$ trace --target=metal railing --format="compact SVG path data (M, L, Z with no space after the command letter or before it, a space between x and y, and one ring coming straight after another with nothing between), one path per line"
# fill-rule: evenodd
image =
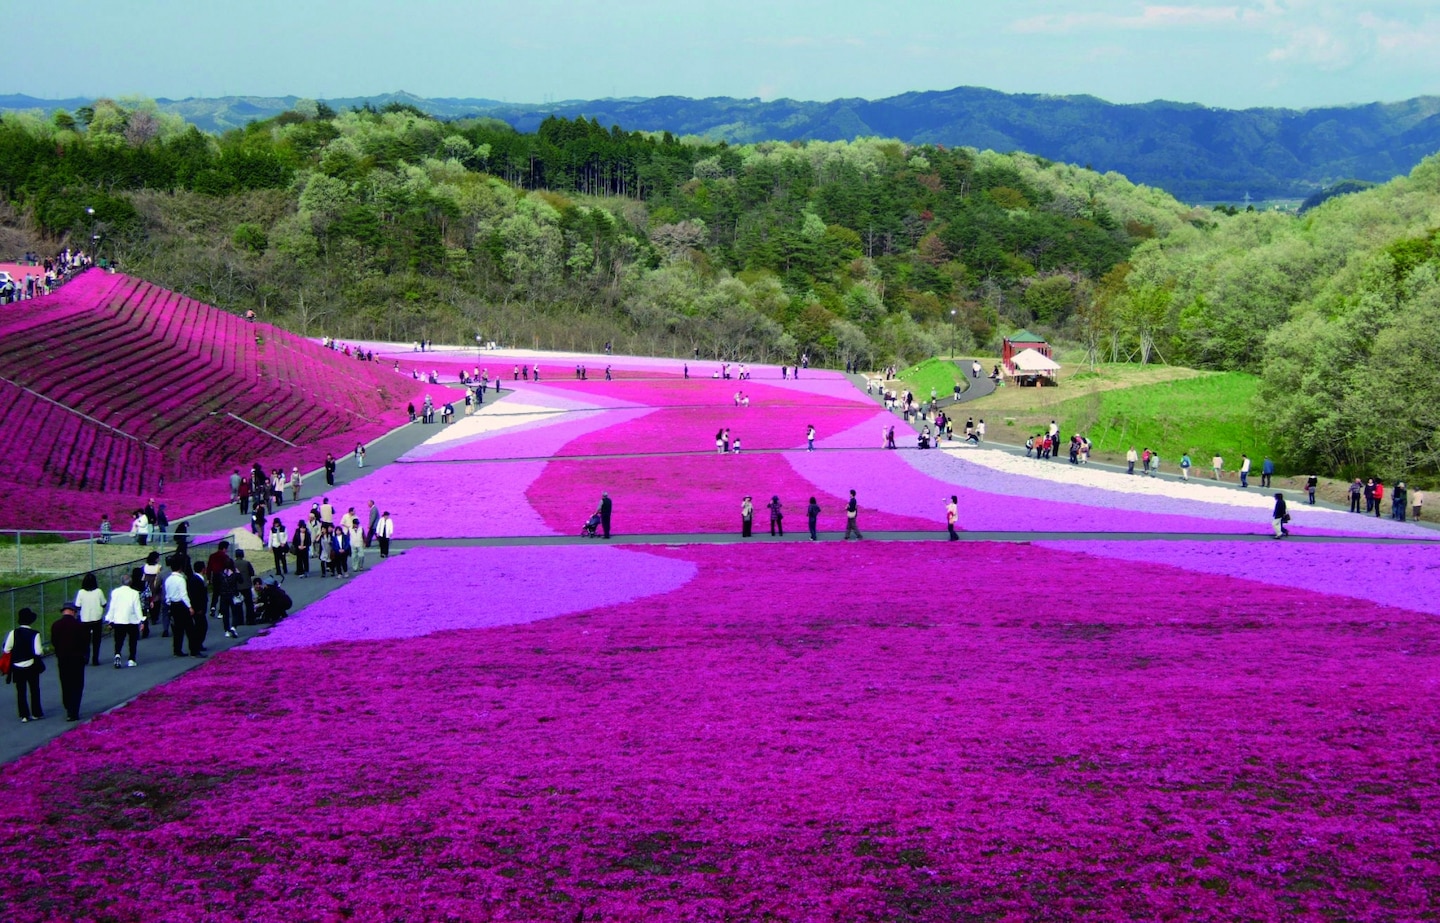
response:
M152 536L146 545L141 545L129 534L102 536L99 532L17 531L0 533L0 564L0 576L12 584L34 576L35 581L0 589L0 625L6 633L17 626L19 610L28 607L39 615L34 627L40 632L48 650L49 630L64 603L73 602L86 573L94 573L100 588L108 594L128 579L132 569L143 565L151 551L160 552L162 563L175 549L172 536ZM206 540L188 543L190 558L202 564L221 538L207 535ZM7 547L14 547L14 558L10 557Z

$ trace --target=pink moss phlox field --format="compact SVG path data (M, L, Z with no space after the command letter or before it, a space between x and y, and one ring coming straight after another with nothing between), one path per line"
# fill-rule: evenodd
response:
M247 647L265 649L325 643L420 637L443 630L485 628L521 624L627 602L677 589L695 575L694 563L607 545L576 546L499 548L414 548L352 578L345 585L253 641Z
M556 534L526 502L526 491L547 466L543 460L467 464L399 463L381 468L361 479L324 490L323 484L314 487L313 502L327 495L338 512L353 506L363 516L372 498L382 510L392 513L396 539L487 537L500 536L538 536ZM574 522L562 530L563 534L578 533L582 521L598 501L598 493L588 509L572 511ZM279 513L286 525L292 527L297 510L290 506Z
M654 411L643 409L628 410L558 411L545 418L455 441L425 443L405 455L407 461L437 461L494 460L521 458L546 458L567 453L565 448L580 436L606 429L641 417Z
M917 591L914 547L891 543L689 547L648 552L697 566L695 579L667 594L531 624L443 632L425 640L234 651L0 770L10 803L0 842L0 898L14 920L705 920L1186 920L1415 920L1429 915L1440 865L1440 728L1430 691L1440 670L1440 623L1427 616L1285 588L1021 545L927 545L925 566L967 576L964 598Z
M990 495L994 501L976 503L977 518L966 519L968 529L1027 528L1045 531L1174 531L1267 533L1270 529L1269 506L1252 509L1173 496L1159 497L1007 473L970 461L951 452L915 451L900 453L905 464L938 481ZM1297 495L1291 494L1288 506L1294 520L1291 527L1306 534L1348 536L1383 536L1428 539L1438 538L1434 531L1407 524L1305 506ZM1032 464L1073 470L1066 460L1036 461ZM1037 525L980 525L1000 520ZM1176 483L1174 489L1181 492L1185 487Z
M822 510L818 528L824 531L845 530L844 504L852 487L858 491L860 530L906 531L935 529L935 522L876 508L871 504L869 488L864 480L836 481L826 491L795 472L786 458L797 453L743 453L739 456L714 454L660 458L557 459L550 462L525 493L534 508L551 528L561 533L578 529L577 513L583 518L599 502L601 491L609 491L615 506L615 531L630 534L739 533L741 499L748 494L754 499L756 533L768 533L768 514L763 506L776 494L784 505L786 531L796 535L807 529L805 513L809 497L815 495Z
M1194 572L1251 580L1267 584L1361 600L1440 616L1440 553L1422 544L1373 544L1353 542L1336 542L1293 544L1283 542L1169 541L1059 541L1038 543L1051 548L1094 555L1107 560L1105 567L1112 567L1111 560L1162 564Z
M942 528L945 502L951 494L959 497L959 519L961 531L1118 532L1253 532L1268 527L1268 521L1206 518L1108 508L1025 494L1011 495L959 485L921 473L929 456L942 455L939 451L862 450L808 453L786 453L785 459L803 479L831 493L845 485L865 485L864 500L881 512L930 520L930 528ZM1044 481L1024 479L1034 491L1057 486ZM1093 490L1089 499L1098 499Z

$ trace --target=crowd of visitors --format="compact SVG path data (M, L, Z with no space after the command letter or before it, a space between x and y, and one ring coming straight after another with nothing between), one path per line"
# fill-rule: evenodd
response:
M292 602L283 589L258 577L241 549L230 555L228 542L223 542L198 569L185 550L173 551L164 563L169 572L163 578L159 551L151 551L144 566L136 567L107 596L94 573L85 574L75 599L60 606L60 617L51 625L50 636L61 700L68 722L79 720L87 669L100 666L104 627L112 630L114 669L137 667L141 640L149 636L151 626L162 626L161 637L170 637L172 656L205 657L209 617L220 618L227 636L238 639L240 626L276 622L287 615ZM24 723L45 718L40 678L46 671L43 639L35 626L39 615L26 606L17 612L17 627L5 635L0 667L16 688L18 717Z
M90 267L94 262L84 251L65 248L54 257L42 259L35 253L27 252L19 262L28 270L18 279L8 272L0 272L0 304L9 304L49 294L74 275ZM29 272L28 268L34 268L36 272Z

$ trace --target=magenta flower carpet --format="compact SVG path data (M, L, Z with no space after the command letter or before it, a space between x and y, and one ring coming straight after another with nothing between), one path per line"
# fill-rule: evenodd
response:
M896 582L917 560L910 545L698 546L641 552L628 564L555 558L556 569L615 567L615 582L631 583L653 557L658 575L581 611L573 593L551 605L534 556L476 547L412 567L382 567L346 588L388 601L382 612L353 595L320 608L312 636L303 612L265 644L237 650L3 770L12 814L0 841L7 876L0 892L15 919L555 919L648 920L1409 919L1429 904L1437 859L1437 717L1426 691L1440 672L1440 629L1416 612L1147 563L1103 564L1086 555L1017 545L931 545L927 566L970 575L971 594L940 599ZM493 582L494 619L473 585L444 579L444 564ZM396 643L352 624L359 617L406 636L419 626L438 633ZM401 600L428 612L416 627Z
M230 472L258 462L267 468L314 470L328 451L340 456L387 433L406 419L406 402L419 399L419 383L378 363L360 362L267 324L254 323L132 277L91 269L49 295L10 305L0 319L0 361L7 369L0 387L0 454L10 460L0 475L0 528L92 530L106 514L121 525L151 497L165 503L172 521L228 501Z
M1182 494L1059 467L1040 474L989 455L881 450L882 426L913 436L834 372L736 382L671 374L675 360L612 359L617 380L573 381L574 355L542 362L542 379L436 432L427 444L329 495L340 510L374 500L393 515L400 549L261 635L0 769L9 809L0 836L0 904L15 921L825 921L1238 920L1395 921L1433 918L1440 879L1440 566L1427 529L1293 506L1297 533L1335 535L1335 541L1256 541L1269 516L1252 498L1214 488ZM937 541L949 495L959 496L961 529L1031 532L1031 542ZM572 540L605 491L614 499L614 539ZM858 491L863 543L838 542L848 490ZM478 361L458 351L412 357L447 376ZM770 539L764 504L780 495L789 541ZM804 509L815 495L826 541L807 541ZM740 499L754 497L756 537L740 539ZM714 452L718 428L744 440L741 454ZM485 354L492 373L513 357ZM810 424L820 452L804 451Z

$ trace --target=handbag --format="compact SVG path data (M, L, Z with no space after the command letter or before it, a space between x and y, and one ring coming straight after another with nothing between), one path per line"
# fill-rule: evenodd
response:
M12 660L12 655L8 652L4 652L0 654L0 674L7 677L11 674Z

